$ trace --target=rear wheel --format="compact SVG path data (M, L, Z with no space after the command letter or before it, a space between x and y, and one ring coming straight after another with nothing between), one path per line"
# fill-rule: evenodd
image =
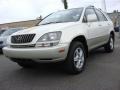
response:
M65 68L67 65L67 69L70 73L74 74L77 74L83 71L85 66L86 58L85 50L83 44L81 42L75 41L75 43L74 41L70 47L70 50L69 50L67 58L65 62Z
M109 41L104 47L106 52L113 52L114 50L114 39L113 35L110 35L110 37Z

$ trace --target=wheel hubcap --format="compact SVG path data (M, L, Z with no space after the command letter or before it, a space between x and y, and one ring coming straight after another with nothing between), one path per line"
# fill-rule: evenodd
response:
M84 64L84 58L85 60L84 56L84 52L83 51L80 47L76 49L74 53L74 63L76 67L76 68L81 69L82 68Z
M112 37L110 40L110 46L112 50L114 47L114 42Z

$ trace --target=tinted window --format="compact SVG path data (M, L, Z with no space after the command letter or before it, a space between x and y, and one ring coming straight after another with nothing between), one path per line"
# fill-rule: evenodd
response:
M85 16L87 20L87 15L94 14L96 15L97 18L97 16L93 8L88 8L87 10L86 8L85 15Z
M99 21L107 21L107 19L102 12L96 9L95 10L99 19Z
M78 8L74 9L70 9L56 12L50 15L40 22L40 24L44 24L57 23L71 22L75 22L79 20L81 16L83 9L84 8Z

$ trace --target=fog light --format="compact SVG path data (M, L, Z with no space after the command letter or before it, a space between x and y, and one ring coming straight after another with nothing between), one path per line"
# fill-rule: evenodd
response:
M42 43L38 43L37 42L36 47L50 47L58 45L59 42L44 42Z

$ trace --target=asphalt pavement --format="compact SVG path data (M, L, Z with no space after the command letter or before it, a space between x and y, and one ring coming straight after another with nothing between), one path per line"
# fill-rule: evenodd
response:
M117 36L115 47L115 51L112 53L106 53L102 47L101 49L91 52L90 55L87 60L86 70L80 74L78 75L72 75L68 74L63 70L62 65L63 64L39 64L39 67L37 67L30 69L24 69L19 66L15 63L11 62L11 61L1 54L0 57L0 90L120 90L120 38L119 40Z

